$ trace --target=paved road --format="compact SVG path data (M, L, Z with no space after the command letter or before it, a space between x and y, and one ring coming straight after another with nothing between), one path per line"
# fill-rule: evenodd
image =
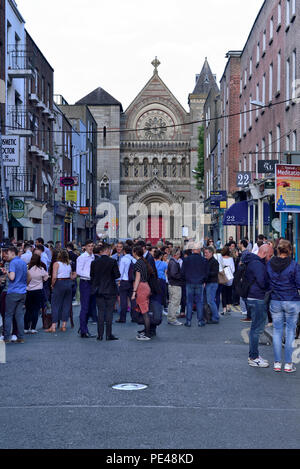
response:
M118 342L100 342L78 339L75 330L51 336L40 330L38 336L28 337L25 345L8 345L7 350L7 364L0 366L0 416L0 448L7 448L65 449L86 448L125 449L264 448L299 448L300 396L300 364L295 375L275 374L272 369L252 369L247 364L248 348L241 333L245 326L241 323L239 313L222 319L220 324L197 328L195 322L191 328L167 326L165 319L156 339L147 344L135 341L136 324L114 325L114 333L122 339ZM147 390L130 392L112 390L111 385L125 382L135 382L149 385ZM263 346L260 351L262 356L272 362L273 358L272 347ZM96 333L96 326L91 326L90 330Z

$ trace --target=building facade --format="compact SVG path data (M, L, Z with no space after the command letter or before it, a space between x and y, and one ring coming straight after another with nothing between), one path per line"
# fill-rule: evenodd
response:
M97 175L97 201L102 207L97 216L104 218L102 231L108 223L112 224L111 237L143 237L155 242L161 238L170 238L176 241L182 240L182 225L189 225L189 236L203 237L199 231L193 229L189 212L192 202L199 202L199 192L196 188L196 182L192 175L192 171L198 164L198 134L203 116L203 107L210 88L215 80L205 62L202 72L197 78L196 88L189 98L190 114L185 110L160 77L158 72L159 62L156 58L153 62L154 71L152 77L124 112L121 103L100 87L76 103L76 105L87 105L96 120L98 128ZM104 216L110 209L112 204L115 208L114 214L106 224ZM199 124L189 125L191 119L199 120ZM121 223L123 216L127 217L125 223ZM125 232L119 225L126 226Z

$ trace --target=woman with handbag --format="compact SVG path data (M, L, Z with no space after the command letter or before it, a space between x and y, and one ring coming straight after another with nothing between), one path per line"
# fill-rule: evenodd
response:
M28 334L28 333L35 334L37 333L36 327L38 322L39 314L42 306L43 300L43 282L46 282L48 280L49 276L47 272L45 264L42 263L39 254L33 254L30 262L28 267L27 284L27 292L25 305L26 309L24 320L24 332Z
M223 272L223 276L226 275L227 282L223 284L222 289L222 299L223 311L221 314L224 316L227 312L227 314L231 312L232 299L233 281L234 277L235 269L234 261L230 254L230 250L228 246L225 246L221 252L223 265L224 269Z
M135 301L138 308L140 312L143 316L145 327L145 331L140 332L137 336L137 340L142 341L147 341L151 340L150 326L151 326L149 314L149 309L151 290L148 281L149 276L151 276L153 272L151 267L144 258L144 252L142 246L136 246L133 250L133 255L137 262L134 266L134 274L135 278L134 282L133 287L132 301Z

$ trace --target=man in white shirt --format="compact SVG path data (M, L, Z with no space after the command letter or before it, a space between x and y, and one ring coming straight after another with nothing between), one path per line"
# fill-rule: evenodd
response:
M26 243L24 246L24 254L21 255L21 259L28 265L30 263L32 256L32 248L31 244Z
M80 321L80 327L79 331L81 335L81 338L92 338L93 336L89 333L88 328L88 320L91 301L91 279L90 275L91 271L91 265L95 258L94 253L93 255L94 244L92 240L87 240L85 244L85 251L82 255L78 257L76 265L76 272L78 277L80 277L80 300L81 304Z
M126 319L128 306L128 297L131 301L133 287L133 283L130 277L130 268L131 264L135 264L136 261L131 254L132 252L131 248L125 244L124 250L125 254L120 261L119 268L121 276L118 282L120 298L120 318L115 322L120 323L126 323ZM131 309L133 306L132 301L131 303Z

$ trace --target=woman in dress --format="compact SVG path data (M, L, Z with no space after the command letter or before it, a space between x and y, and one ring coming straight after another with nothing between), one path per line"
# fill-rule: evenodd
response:
M234 261L230 254L230 250L228 246L225 246L221 252L223 265L226 274L231 275L232 279L222 287L222 297L223 313L220 314L224 315L231 311L232 302L233 280L233 276L235 272L235 266Z
M42 306L43 300L43 283L47 281L49 277L47 272L46 267L41 261L41 257L37 254L33 254L30 262L28 267L27 284L27 292L25 305L26 309L24 320L24 332L28 334L28 333L35 334L37 333L36 327L38 322L39 314Z
M135 246L133 250L133 255L137 262L134 266L134 270L135 278L133 286L133 290L132 299L136 301L136 305L143 316L145 326L145 330L138 334L137 340L143 341L147 341L151 340L150 327L149 307L149 303L151 292L150 287L148 283L148 279L151 274L152 269L143 256L143 248L139 246Z

